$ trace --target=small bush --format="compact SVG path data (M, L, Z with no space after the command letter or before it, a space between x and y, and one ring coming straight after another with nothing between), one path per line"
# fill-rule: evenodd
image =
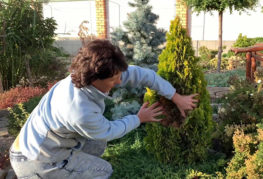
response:
M199 55L201 59L201 61L204 60L204 61L208 61L214 58L215 58L216 54L217 56L218 51L216 50L211 50L204 46L201 46L199 49Z
M8 131L10 135L16 136L19 132L21 128L24 124L28 118L30 114L33 110L38 104L42 97L43 96L38 96L33 98L32 98L28 101L24 103L20 103L16 105L12 108L8 108L9 113L10 113L8 117Z
M254 74L255 76L255 80L258 84L259 83L263 82L263 67L259 67L259 69L258 67Z
M13 107L15 104L22 103L27 101L31 98L37 96L39 96L43 94L47 91L45 88L35 87L15 87L17 88L13 88L8 91L1 94L0 95L0 109L5 109L9 107Z
M229 163L229 164L226 170L227 172L227 178L231 179L232 178L239 178L258 179L262 178L263 174L263 137L262 122L257 125L258 129L248 133L242 130L236 130L234 136L233 135L234 150L235 154L234 156Z
M107 119L112 120L119 119L129 114L136 114L139 110L142 103L142 101L143 95L145 90L142 88L132 88L128 86L120 88L116 89L115 89L111 92L112 94L112 99L106 99L105 102L105 106L106 106L105 110L104 115Z
M207 82L207 85L213 87L228 87L230 86L228 82L230 81L228 80L232 78L231 77L235 76L238 78L235 80L244 80L245 78L245 70L243 69L234 69L236 70L227 71L219 73L207 73L205 74L205 78Z
M263 37L249 38L245 35L243 37L242 33L240 33L237 39L233 45L233 47L246 47L256 45L254 44L259 43L263 42Z
M232 82L232 91L226 95L222 106L221 113L219 113L220 123L219 129L221 132L221 139L223 143L223 148L225 153L226 153L230 156L233 148L232 139L234 133L237 129L249 133L253 132L256 128L256 124L260 122L263 118L263 95L262 84L255 85L246 81L239 82L234 80Z

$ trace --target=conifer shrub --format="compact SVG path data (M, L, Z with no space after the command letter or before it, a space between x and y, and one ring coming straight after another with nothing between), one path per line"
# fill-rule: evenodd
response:
M154 154L156 158L165 163L175 163L179 165L185 163L192 163L205 159L207 155L207 150L211 142L211 134L214 124L212 120L212 109L210 105L210 100L208 91L206 89L206 81L204 80L204 76L200 68L197 64L198 58L194 56L194 51L192 47L191 39L187 34L186 30L182 26L178 17L176 17L175 20L171 21L170 30L166 35L167 41L166 49L164 49L159 57L158 72L159 75L170 82L176 89L179 94L186 95L198 93L199 102L197 108L188 113L188 117L185 119L182 118L178 109L172 102L158 95L155 91L148 89L143 99L151 104L159 100L161 104L165 109L166 115L161 125L157 123L150 123L146 125L147 136L145 138L146 150Z
M126 30L119 28L114 30L114 31L111 35L112 40L114 44L118 45L125 55L129 63L150 68L156 71L156 65L158 62L158 56L161 52L163 47L162 46L165 41L165 30L156 28L156 23L159 17L158 15L152 12L152 6L149 5L149 0L134 0L128 3L130 7L134 8L134 11L128 14L128 19L124 22L123 26L124 26Z

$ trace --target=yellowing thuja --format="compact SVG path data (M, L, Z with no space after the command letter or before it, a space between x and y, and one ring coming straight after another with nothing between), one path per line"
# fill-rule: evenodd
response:
M147 150L155 155L157 159L163 162L173 162L178 164L185 163L192 163L198 160L205 159L211 140L211 133L213 128L212 115L212 111L210 105L210 100L209 95L206 89L206 84L203 73L197 64L198 59L194 55L194 51L192 47L192 43L190 38L182 27L182 26L178 17L171 21L170 30L166 35L167 42L166 47L159 56L158 74L171 83L179 94L186 95L197 93L200 95L198 97L199 101L198 106L196 109L189 113L187 118L183 119L180 115L178 108L171 101L157 95L155 91L147 89L144 100L149 102L151 104L159 100L167 114L161 124L155 123L147 124L146 127L147 135L145 139L146 147Z

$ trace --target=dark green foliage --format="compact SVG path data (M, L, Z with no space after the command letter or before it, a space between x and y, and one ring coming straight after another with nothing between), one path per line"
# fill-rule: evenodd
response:
M259 122L263 117L263 92L260 88L261 85L257 85L250 83L246 81L240 81L236 79L232 79L232 89L235 89L225 97L224 103L223 107L225 110L221 117L225 124L254 124Z
M14 136L18 135L19 132L22 126L23 126L30 114L33 110L38 104L42 97L43 96L40 96L32 98L30 100L24 103L20 103L16 105L12 108L8 108L10 115L9 113L8 120L8 133Z
M48 81L52 81L59 80L65 77L66 74L68 70L67 71L67 66L70 64L69 55L65 54L62 49L60 49L56 47L50 46L52 47L42 49L42 50L37 53L33 54L30 63L31 70L32 74L34 77L34 81L38 82L40 78L44 76L46 77L45 84L42 85L46 85ZM39 84L34 84L37 85Z
M235 131L237 129L243 130L244 132L249 133L255 131L256 124L260 122L263 118L263 97L262 84L258 84L256 85L243 80L239 80L236 78L231 79L232 83L232 91L226 95L219 115L220 119L219 127L218 129L219 135L223 144L223 149L226 154L231 155L233 148L233 143L232 138Z
M126 31L122 29L116 29L112 34L112 39L113 43L119 46L131 64L134 64L142 66L146 66L154 69L154 64L157 63L158 56L161 51L160 45L162 45L165 41L165 34L163 29L157 29L155 25L157 20L159 16L151 12L152 7L148 5L149 0L134 0L134 2L129 2L129 5L134 8L137 8L132 13L128 14L128 20L124 24Z
M199 103L197 108L188 114L188 117L183 121L176 106L171 101L158 96L155 91L147 90L145 97L145 101L152 103L159 100L164 107L167 114L163 123L164 125L168 125L168 127L164 127L159 124L147 124L146 128L147 132L147 136L145 139L147 150L155 155L157 159L163 162L180 164L185 163L193 163L201 160L205 160L207 154L207 150L211 141L211 133L213 128L212 115L212 110L210 104L210 100L203 74L197 64L198 60L194 55L191 40L187 35L186 30L182 28L178 17L173 21L171 21L170 30L167 34L167 45L159 57L158 74L170 82L176 89L179 94L187 95L195 93L199 94Z
M183 0L191 7L195 9L193 10L197 12L206 11L220 11L222 12L228 8L230 11L231 12L234 10L240 11L244 11L247 9L253 9L258 2L258 0L218 0L201 0L203 1L197 0Z
M111 110L114 106L114 102L111 100L106 98L105 101L105 110L103 116L107 118L108 120L112 120L112 115Z
M30 2L25 0L11 0L6 3L0 2L0 72L0 76L2 80L4 89L6 90L16 85L22 77L29 78L29 74L27 70L32 70L32 77L39 70L38 66L46 67L46 64L50 64L51 59L48 60L43 58L42 54L47 50L52 51L51 47L54 40L53 38L56 24L54 20L51 18L44 19L41 12L41 3L34 2ZM46 70L45 74L51 72ZM54 59L54 56L51 57Z

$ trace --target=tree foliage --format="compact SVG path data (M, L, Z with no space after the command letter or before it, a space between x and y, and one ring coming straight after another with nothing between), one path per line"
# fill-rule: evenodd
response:
M258 2L258 0L201 0L203 1L197 0L184 0L190 8L194 8L192 9L197 12L206 11L204 12L218 11L222 12L226 10L227 9L229 9L232 14L233 9L234 10L239 11L245 11L249 9L251 9L252 10Z
M194 51L192 47L192 43L190 38L182 27L178 16L175 20L171 21L170 30L166 35L167 41L166 49L164 49L159 57L158 72L159 75L170 82L176 89L179 94L188 95L194 93L199 93L199 103L197 108L188 114L187 119L182 119L179 111L175 104L168 100L160 96L154 91L148 89L145 95L145 101L152 103L159 101L164 108L166 113L165 119L161 123L165 126L155 123L147 124L146 128L147 134L145 141L147 150L152 153L160 160L164 162L168 162L180 164L185 163L192 163L196 161L205 159L207 153L207 149L211 141L211 131L213 127L212 116L212 110L210 106L210 100L209 95L206 89L206 84L203 73L197 64L198 60L194 55Z
M0 73L3 85L3 87L5 90L15 86L22 77L30 78L31 72L32 72L30 66L33 63L38 65L43 62L39 59L37 62L32 60L33 56L39 56L40 52L44 51L44 49L51 47L55 33L54 33L56 26L55 20L51 18L44 19L41 12L37 11L41 8L41 4L36 2L31 2L24 0L11 0L7 3L0 2L0 52L1 50L0 59Z

